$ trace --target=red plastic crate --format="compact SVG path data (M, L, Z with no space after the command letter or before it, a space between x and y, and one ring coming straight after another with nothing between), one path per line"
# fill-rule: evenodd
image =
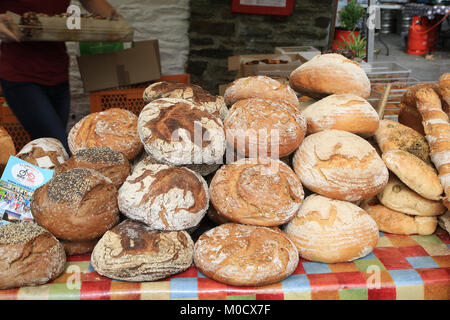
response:
M145 105L143 98L142 99L143 93L148 84L137 88L118 89L98 91L90 93L90 109L91 113L103 111L112 108L121 108L129 110L138 116ZM162 76L159 81L174 81L189 84L190 82L190 78L189 74L182 74L180 75L172 75Z
M7 131L12 138L15 145L16 151L19 152L27 143L31 141L30 136L20 123L18 119L15 116L12 111L6 103L5 99L2 97L0 97L0 123Z

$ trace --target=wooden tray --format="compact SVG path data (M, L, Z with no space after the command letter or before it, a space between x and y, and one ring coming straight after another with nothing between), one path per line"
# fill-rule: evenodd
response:
M69 41L80 42L84 41L123 42L129 42L133 40L134 29L124 20L114 20L100 19L84 17L80 17L80 29L70 29L67 25L68 17L39 16L40 26L29 26L20 24L21 16L9 11L5 14L12 18L13 23L9 25L10 28L21 41Z

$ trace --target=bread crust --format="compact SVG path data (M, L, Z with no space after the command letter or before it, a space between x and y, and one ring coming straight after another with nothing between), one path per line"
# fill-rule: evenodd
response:
M141 140L147 153L159 162L171 165L204 164L213 164L222 163L224 153L226 148L225 135L222 121L206 111L204 107L195 104L187 100L181 99L166 98L155 100L145 106L139 116L138 125L138 129Z
M211 203L216 209L218 213L227 219L238 223L261 226L278 226L291 220L299 209L304 196L304 192L300 180L289 166L278 160L260 159L251 158L241 160L221 167L214 176L210 185L210 197Z
M36 190L33 194L31 208L33 216L37 223L48 230L59 239L74 241L92 240L100 237L108 230L119 222L119 212L117 202L118 191L109 179L94 170L75 168L55 176L47 183Z
M225 103L229 106L231 106L240 100L244 99L255 98L278 101L283 101L290 104L296 108L301 108L296 94L288 84L282 83L276 80L266 76L251 76L237 79L225 90L224 95Z
M293 241L297 248L301 257L308 260L326 263L338 263L350 261L363 257L372 252L378 242L379 234L377 225L367 212L350 202L335 200L315 194L307 197L294 219L289 222L284 229L288 237Z
M436 216L444 213L446 209L440 201L431 200L424 198L412 190L397 178L395 175L391 174L387 186L377 196L379 201L385 206L391 209L408 215L427 216Z
M141 151L143 147L138 134L137 127L138 117L128 110L119 108L113 108L100 112L92 113L86 116L76 123L69 132L68 138L68 142L70 150L74 155L78 150L97 146L106 146L122 153L130 160L137 156Z
M192 265L194 244L189 234L185 231L180 231L162 232L153 230L149 227L137 221L129 220L125 220L114 228L106 232L96 245L91 256L91 263L96 272L104 276L114 279L126 281L134 281L138 282L159 280L183 271L187 269Z
M373 136L378 128L379 120L379 116L373 107L364 99L353 94L333 94L322 99L308 106L303 112L307 120L308 134L314 133L328 129L342 130L360 135L364 137Z
M205 275L217 281L234 286L260 286L275 283L284 279L294 272L299 262L298 252L291 240L281 231L277 228L270 228L231 223L226 223L209 230L200 236L194 246L194 262L197 268Z
M305 187L319 194L339 200L356 201L369 198L383 190L388 181L389 174L386 166L370 143L355 134L340 130L325 130L306 137L294 156L293 161L293 168Z
M403 183L423 197L430 200L441 200L442 198L443 189L440 183L438 176L433 168L417 157L412 154L402 150L389 150L383 153L382 158L389 170L393 172Z
M401 103L398 105L400 106L400 110L398 116L398 122L416 131L422 135L425 136L424 128L423 128L421 116L416 107L414 107Z
M95 240L74 241L60 240L60 241L63 246L67 256L86 254L92 252L99 239L93 239Z
M35 286L44 284L56 278L63 272L66 261L66 257L63 246L52 234L43 228L31 222L23 222L10 224L1 227L0 238L0 290L31 286Z
M203 177L191 170L183 167L178 167L159 164L148 164L142 161L134 170L124 183L119 190L118 204L121 212L126 216L131 219L143 222L155 230L163 230L167 231L182 230L196 226L204 216L208 207L209 202L208 187Z
M60 141L54 138L40 138L32 141L28 143L18 152L16 156L21 159L39 167L44 169L48 169L52 170L61 165L70 158L64 147Z
M277 101L252 98L240 100L234 104L224 122L224 126L228 145L232 147L239 153L251 157L271 157L276 159L287 156L295 151L302 142L305 136L307 127L306 120L301 111L288 104Z
M228 113L228 109L222 96L214 96L199 86L192 84L179 83L163 81L161 82L153 83L146 88L143 94L143 99L145 103L149 103L155 100L163 98L170 98L185 99L191 101L196 104L202 105L206 111L219 118L223 121Z
M290 86L297 92L312 98L321 99L329 95L337 93L351 93L366 99L370 96L370 82L365 72L357 62L350 60L339 54L324 54L316 56L300 66L291 73L289 79Z
M9 134L6 129L4 129L1 125L0 128L0 147L2 151L0 154L0 171L2 172L8 161L10 156L12 156L16 155L16 151L14 143L11 136Z
M413 216L393 210L375 202L364 202L361 207L376 221L380 231L394 234L411 235L411 234L428 235L432 234L436 230L437 222L437 218L433 216L434 217Z
M93 147L79 150L66 162L55 169L55 175L75 168L85 168L94 170L109 178L118 189L123 183L131 172L131 168L129 160L121 153L108 147L100 146L98 147Z

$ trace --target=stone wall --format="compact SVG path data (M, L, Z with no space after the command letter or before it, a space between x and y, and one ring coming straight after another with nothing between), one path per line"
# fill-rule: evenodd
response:
M178 74L185 73L185 65L187 61L189 49L188 27L189 25L189 0L107 0L111 5L115 7L128 23L129 22L135 29L134 39L137 41L144 40L158 39L159 43L162 69L162 74ZM67 46L70 57L71 112L68 126L68 130L79 120L90 112L89 95L84 93L76 59L79 50L78 43L67 42ZM72 1L72 4L79 4L79 1Z
M231 0L196 0L190 2L191 10L191 22L189 31L190 49L187 72L191 74L191 81L217 94L219 84L228 83L234 79L236 72L227 70L227 57L233 55L263 53L273 53L276 46L312 45L318 48L326 46L329 26L332 15L331 9L333 0L295 0L295 9L293 14L287 17L277 16L244 14L231 12Z

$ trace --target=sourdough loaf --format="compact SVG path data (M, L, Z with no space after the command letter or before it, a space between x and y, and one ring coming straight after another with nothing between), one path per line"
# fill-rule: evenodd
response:
M60 141L54 138L38 138L28 143L18 152L16 156L21 159L39 167L45 169L50 169L52 170L66 162L70 158L66 151L64 147Z

